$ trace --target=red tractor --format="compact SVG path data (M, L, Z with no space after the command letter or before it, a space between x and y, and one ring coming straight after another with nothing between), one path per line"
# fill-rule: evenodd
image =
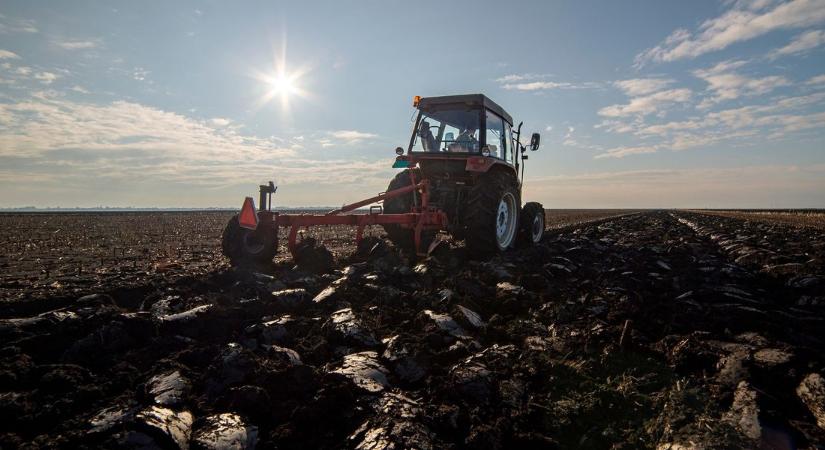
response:
M356 239L359 243L365 226L382 225L391 241L403 250L423 256L439 231L446 231L458 240L463 240L471 256L482 257L507 250L520 241L527 244L539 243L544 233L545 215L541 203L531 202L521 205L523 161L527 159L526 148L520 142L521 122L514 131L512 117L497 104L482 94L420 98L415 96L413 105L419 110L407 150L398 147L394 168L404 169L395 176L384 193L343 207L323 215L301 214L281 214L271 211L271 197L277 189L272 183L260 186L260 211L255 212L254 201L248 196L241 211L230 220L223 233L222 251L234 264L267 262L272 260L278 248L278 226L290 227L288 248L295 255L297 229L318 225L350 224L357 227ZM538 150L540 135L534 132L529 145L530 150ZM344 214L376 202L366 214Z

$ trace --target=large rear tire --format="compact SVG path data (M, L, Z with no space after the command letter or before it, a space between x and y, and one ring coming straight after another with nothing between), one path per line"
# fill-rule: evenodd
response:
M534 245L540 242L544 234L545 228L545 212L542 204L535 202L528 202L523 207L521 211L519 241L526 245Z
M411 252L415 251L414 229L409 228L405 228L397 224L384 224L383 226L389 240L397 247L404 251ZM383 212L386 214L401 214L411 212L414 204L414 191L400 196L387 199L383 201ZM410 170L405 170L398 173L389 184L387 188L387 192L405 187L411 185ZM431 230L426 230L421 232L421 250L426 251L435 238L435 232ZM416 169L411 169L415 171L416 179L420 181L420 171Z
M465 209L464 222L466 226L466 247L470 255L474 257L482 257L505 251L513 246L517 236L520 207L520 196L515 177L505 172L497 171L482 175L471 189Z
M222 250L224 255L229 258L233 266L245 265L264 264L271 262L277 252L278 238L276 229L271 223L261 220L256 231L241 227L238 220L238 215L234 215L227 224L223 232L222 241Z

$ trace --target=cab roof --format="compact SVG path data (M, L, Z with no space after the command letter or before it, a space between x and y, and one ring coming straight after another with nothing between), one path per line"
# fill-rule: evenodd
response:
M487 108L500 116L512 126L513 122L512 118L503 108L483 94L466 94L464 95L438 96L436 97L424 97L419 100L418 109L425 111L432 109L448 109L451 107Z

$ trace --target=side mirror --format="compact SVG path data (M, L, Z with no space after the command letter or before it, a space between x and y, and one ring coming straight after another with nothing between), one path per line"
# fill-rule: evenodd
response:
M533 133L531 138L530 145L530 149L531 151L535 151L539 149L540 143L540 134L538 133Z

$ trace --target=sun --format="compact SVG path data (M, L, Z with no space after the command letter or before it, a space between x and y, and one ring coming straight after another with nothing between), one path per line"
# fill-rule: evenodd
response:
M295 65L295 61L287 59L287 38L285 30L279 45L272 42L272 58L264 70L251 68L249 75L259 82L255 90L259 93L254 109L259 109L272 102L279 101L282 113L290 113L290 100L298 97L311 100L314 96L304 87L309 83L311 86L311 78L304 78L312 72L311 65Z
M301 87L301 77L306 73L305 69L298 69L288 70L285 61L282 60L276 65L275 69L267 72L259 72L255 73L255 78L262 84L263 92L259 100L259 107L276 99L280 100L280 103L283 110L289 110L290 97L303 97L307 96L307 92Z
M266 82L268 84L269 88L267 95L271 98L278 96L288 97L291 95L301 92L296 83L298 77L294 74L280 73L267 77Z

